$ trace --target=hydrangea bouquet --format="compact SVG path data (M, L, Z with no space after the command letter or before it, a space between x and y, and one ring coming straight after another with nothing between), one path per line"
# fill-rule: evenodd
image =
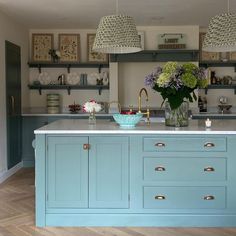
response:
M193 98L195 101L197 98L194 92L195 88L205 88L208 84L205 71L204 69L198 67L192 63L187 63L180 65L177 64L177 62L168 62L162 67L157 67L155 71L145 77L145 85L149 86L156 91L160 93L163 99L163 103L166 99L168 101L172 110L176 109L182 104L185 99L189 100L189 102L193 102Z

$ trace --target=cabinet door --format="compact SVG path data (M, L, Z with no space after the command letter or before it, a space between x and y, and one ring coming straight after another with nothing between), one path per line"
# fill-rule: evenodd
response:
M129 139L128 137L101 137L91 137L90 140L89 165L89 208L128 208L129 206L128 193L129 195L129 173L128 169L129 161L129 155L128 151Z
M8 41L5 41L5 54L6 84L6 111L7 133L7 138L6 136L7 144L7 159L8 169L13 167L21 161L21 55L20 51L21 51L20 47Z
M84 144L88 143L88 137L78 137L74 136L70 137L64 136L59 137L53 136L49 136L47 139L48 150L47 159L47 207L68 208L68 207L75 208L88 208L88 150L84 150L83 147Z

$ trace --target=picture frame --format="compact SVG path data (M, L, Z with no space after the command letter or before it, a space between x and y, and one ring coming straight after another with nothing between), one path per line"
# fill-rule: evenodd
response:
M210 52L202 51L202 46L204 38L206 34L207 33L200 33L199 38L199 48L200 56L199 54L200 58L199 57L200 61L220 61L220 53L218 52Z
M80 60L80 35L78 34L59 34L58 37L58 45L60 53L60 61L63 62L79 62Z
M43 62L48 62L52 61L52 58L48 51L51 49L53 49L53 34L46 34L48 33L42 34L37 33L33 34L32 35L32 61Z
M229 52L229 61L236 61L236 52Z
M95 33L93 34L87 34L87 61L93 63L101 62L102 63L107 63L108 61L108 54L96 52L95 53L92 49L96 34Z
M142 51L143 49L144 51L144 32L143 31L139 31L138 34L140 41Z
M229 61L230 59L230 53L228 52L220 52L220 61L225 62ZM233 57L236 57L236 53L235 56Z

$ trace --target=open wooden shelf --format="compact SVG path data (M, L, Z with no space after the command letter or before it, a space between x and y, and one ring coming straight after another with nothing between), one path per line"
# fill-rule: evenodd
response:
M136 53L122 54L111 54L110 57L110 61L113 62L158 62L177 61L184 61L182 62L189 61L198 61L199 59L199 50L184 50L180 49L172 50L166 50L162 49L164 50L144 50Z
M41 68L67 68L68 73L70 73L70 68L98 68L100 74L102 68L107 68L109 67L109 63L84 63L62 62L56 62L58 63L50 62L28 62L29 67L34 68L38 68L40 74L41 72Z
M29 89L34 90L38 90L40 95L42 90L66 90L68 91L68 95L70 95L71 90L98 90L100 96L103 89L107 90L109 89L109 85L75 85L28 85Z

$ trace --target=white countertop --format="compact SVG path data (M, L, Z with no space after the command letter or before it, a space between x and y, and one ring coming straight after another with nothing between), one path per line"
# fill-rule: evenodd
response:
M155 122L148 125L144 122L140 122L136 127L132 128L122 128L117 124L115 122L111 122L107 120L97 120L96 125L89 125L87 119L82 120L72 119L59 120L42 127L34 131L35 134L236 134L236 120L213 120L211 128L205 128L205 120L190 120L189 127L182 127L178 128L165 126L164 122L160 123Z

